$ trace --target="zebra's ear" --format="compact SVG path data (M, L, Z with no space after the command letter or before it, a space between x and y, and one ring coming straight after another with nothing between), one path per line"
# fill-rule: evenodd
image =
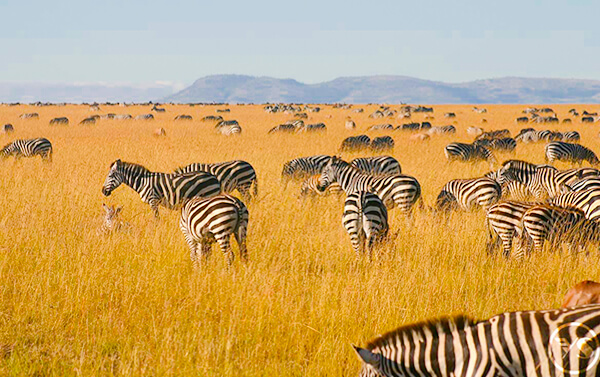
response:
M116 207L115 211L115 215L119 213L120 213L123 208L123 206L120 206Z
M352 346L363 363L368 364L376 368L378 368L380 364L380 359L381 355L379 354L374 353L366 349L361 348L354 345Z

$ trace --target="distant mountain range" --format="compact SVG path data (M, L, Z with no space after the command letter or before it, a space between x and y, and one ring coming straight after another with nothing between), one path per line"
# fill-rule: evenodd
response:
M171 83L156 83L135 85L121 84L49 84L27 83L0 83L0 102L106 102L137 102L154 101L183 103L200 102L260 103L275 102L332 103L338 102L355 103L371 103L456 104L490 104L600 103L600 81L594 80L507 77L458 83L449 83L426 80L403 76L383 76L343 77L317 84L305 84L292 79L283 79L237 75L213 75L198 79L190 86L177 92L183 86Z

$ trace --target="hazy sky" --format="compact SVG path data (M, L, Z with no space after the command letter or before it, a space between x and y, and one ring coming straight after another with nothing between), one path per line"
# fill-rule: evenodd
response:
M460 0L364 1L222 1L77 1L0 0L0 81L95 82L130 82L173 81L189 84L195 79L209 74L232 73L292 78L310 83L346 76L393 74L454 82L493 77L510 76L579 78L600 79L600 1L529 1L525 0L467 1Z

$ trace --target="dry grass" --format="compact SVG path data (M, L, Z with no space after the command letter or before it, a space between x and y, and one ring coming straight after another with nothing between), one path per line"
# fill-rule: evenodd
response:
M281 376L354 375L360 366L350 347L407 322L460 312L483 318L502 311L556 307L567 288L583 278L599 278L598 253L575 257L548 251L519 263L485 255L484 213L455 214L447 224L418 212L412 228L393 210L389 222L398 236L372 263L356 259L341 224L341 201L332 197L299 203L296 185L284 192L278 183L283 162L292 158L320 153L334 154L342 139L352 133L344 129L345 116L351 115L358 125L357 133L385 120L369 120L366 116L376 108L368 105L362 115L327 107L309 120L326 122L330 131L321 135L266 135L266 130L292 117L285 114L266 114L260 106L232 106L225 119L237 119L244 129L242 137L228 138L214 134L211 125L198 122L203 115L216 115L215 107L170 106L152 122L100 120L96 126L79 126L76 122L91 114L86 106L46 107L0 107L0 124L13 123L17 132L0 138L3 144L14 138L45 136L54 143L54 163L47 165L36 159L0 161L0 375L144 375ZM100 189L111 162L117 158L143 164L152 170L168 171L186 163L244 159L254 165L259 175L261 201L250 204L249 263L229 268L216 248L209 264L200 270L193 269L183 237L178 230L178 213L161 209L162 219L156 222L149 207L130 189L122 186L106 199ZM421 181L425 203L431 206L440 187L449 179L479 176L488 170L487 165L446 164L442 148L450 141L470 140L464 130L488 118L485 128L522 128L513 122L525 106L488 106L489 114L474 114L469 106L436 106L434 125L450 124L441 115L448 110L456 112L458 133L451 137L436 137L422 144L408 141L409 134L395 134L395 153L405 172ZM123 218L132 224L132 232L106 237L97 236L103 202L124 205ZM584 145L600 152L596 126L577 123L554 128L580 130ZM519 146L515 157L543 162L543 145ZM148 113L150 107L102 107L101 113ZM47 121L56 116L68 116L72 125L50 127ZM40 120L19 120L19 113L39 111ZM194 115L194 122L172 122L176 114ZM167 138L153 138L152 131L160 126L166 128ZM562 119L571 106L554 106ZM598 110L581 104L578 109Z

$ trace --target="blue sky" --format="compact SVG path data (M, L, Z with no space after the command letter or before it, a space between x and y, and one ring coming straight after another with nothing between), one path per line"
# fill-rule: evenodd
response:
M170 81L188 84L201 76L228 73L272 76L314 83L337 77L382 74L405 75L452 82L507 76L576 78L600 79L600 1L441 1L437 0L409 1L308 1L298 2L272 1L94 1L0 1L0 81L91 82L141 82Z

